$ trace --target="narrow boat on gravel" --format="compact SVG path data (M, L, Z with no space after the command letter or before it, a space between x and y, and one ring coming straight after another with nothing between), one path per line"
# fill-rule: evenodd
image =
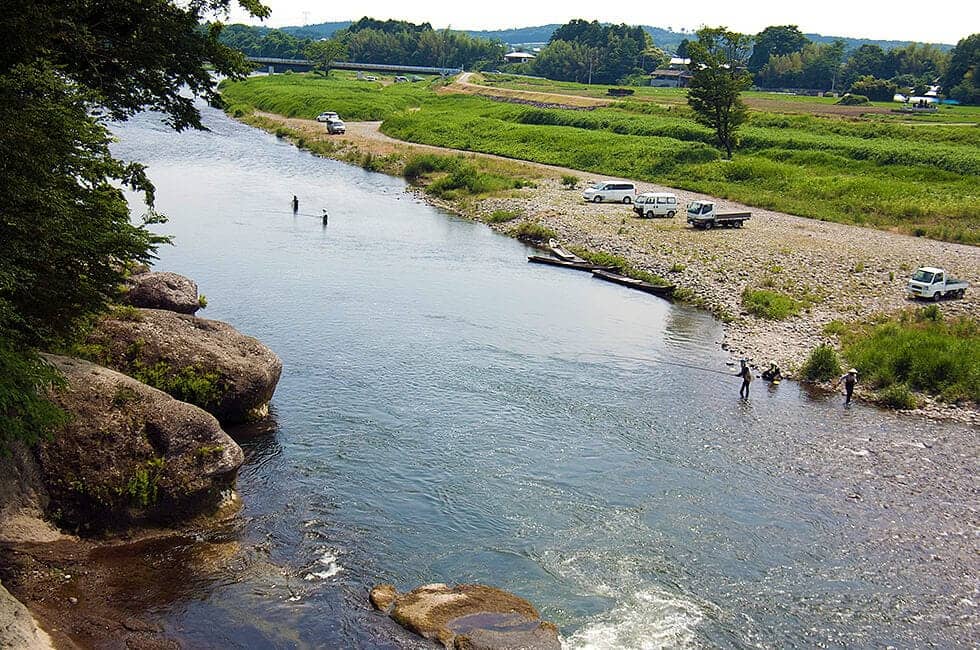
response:
M675 285L659 285L632 278L604 270L597 269L593 271L593 276L597 278L658 296L668 298L672 295L675 289Z
M528 262L555 266L591 272L596 270L609 271L616 270L610 267L599 266L584 260L578 261L572 261L545 256L532 255L528 257Z

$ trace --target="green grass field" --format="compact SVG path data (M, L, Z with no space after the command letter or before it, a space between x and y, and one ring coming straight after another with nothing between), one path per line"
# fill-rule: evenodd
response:
M980 116L980 108L946 106L935 121L922 123L881 114L864 118L752 110L733 161L722 161L709 131L695 123L679 89L640 88L635 99L592 110L542 109L470 96L435 94L437 81L389 85L360 81L336 72L327 80L306 75L277 75L221 85L228 104L241 104L292 117L312 117L323 110L335 110L348 120L384 120L381 131L398 139L569 167L598 174L621 176L702 192L756 206L824 220L862 225L971 244L980 242L980 127L961 126ZM777 95L778 100L824 107L833 99ZM577 84L539 83L539 90L575 92ZM607 87L583 87L602 95ZM671 102L648 101L658 96Z

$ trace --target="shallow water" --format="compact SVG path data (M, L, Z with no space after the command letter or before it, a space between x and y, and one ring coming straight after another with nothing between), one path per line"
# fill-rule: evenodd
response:
M284 361L283 375L273 402L275 430L242 440L248 458L238 483L245 506L231 522L143 557L156 568L154 589L133 589L134 608L150 611L172 636L193 647L411 647L422 644L370 609L365 595L372 585L389 581L403 590L428 582L482 582L511 590L535 603L572 648L899 646L954 643L969 638L969 630L951 623L957 589L971 584L950 568L922 568L912 543L880 541L936 524L918 508L929 486L897 504L860 486L876 469L861 451L869 438L909 441L970 438L969 430L902 418L860 405L843 410L840 397L807 393L789 381L774 389L757 380L747 403L719 345L723 329L705 313L592 279L587 274L526 264L524 245L426 205L405 191L404 181L310 155L207 109L211 132L173 134L152 114L118 127L117 154L147 163L176 245L162 249L157 267L194 277L210 304L201 315L229 322L273 348ZM937 449L928 461L960 470L964 461ZM292 194L300 198L300 216L290 212Z

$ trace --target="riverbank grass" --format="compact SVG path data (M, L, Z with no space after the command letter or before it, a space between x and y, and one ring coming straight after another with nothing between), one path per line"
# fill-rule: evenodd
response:
M902 387L933 395L946 402L973 402L980 405L980 321L967 315L946 320L937 305L904 311L897 315L857 327L841 337L844 358L860 371L862 379L892 401L902 403Z

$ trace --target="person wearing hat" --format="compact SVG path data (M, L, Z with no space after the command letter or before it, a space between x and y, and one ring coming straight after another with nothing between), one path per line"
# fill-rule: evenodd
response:
M851 368L846 374L841 376L835 384L835 387L839 386L843 381L844 384L846 397L845 402L845 406L850 403L857 378L858 371L854 368Z

